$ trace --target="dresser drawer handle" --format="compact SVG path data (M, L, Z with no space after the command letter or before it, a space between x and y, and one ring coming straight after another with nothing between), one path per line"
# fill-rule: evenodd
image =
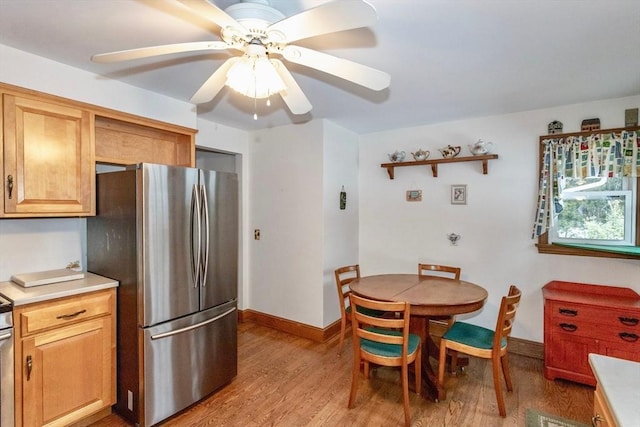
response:
M619 332L619 337L623 340L629 342L634 342L638 341L639 337L637 334L633 333L621 332L620 334Z
M576 310L560 308L559 311L559 313L566 316L570 316L574 317L578 315L578 311Z
M77 312L70 314L57 316L56 319L70 319L75 317L86 312L86 309L84 309Z
M566 331L573 332L577 330L578 328L576 325L567 323L560 323L560 325L559 325L562 329Z
M637 326L640 321L640 319L636 318L624 317L619 317L619 321L623 324L627 326Z

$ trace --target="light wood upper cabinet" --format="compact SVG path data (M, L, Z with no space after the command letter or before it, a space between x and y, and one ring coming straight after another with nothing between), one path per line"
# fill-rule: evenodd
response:
M65 216L86 216L95 215L94 145L92 127L92 113L79 107L14 93L2 93L3 139L3 208L0 212L2 217Z

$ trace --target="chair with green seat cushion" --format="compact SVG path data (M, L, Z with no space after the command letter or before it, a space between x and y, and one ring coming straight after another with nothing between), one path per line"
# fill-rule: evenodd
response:
M338 355L341 355L345 336L346 327L351 318L351 309L348 297L351 292L348 285L357 278L360 278L360 273L359 264L340 267L334 271L335 279L338 291L339 302L341 311L341 327L340 338L338 346ZM380 316L385 313L376 310L372 310L367 313L373 316Z
M408 365L413 362L415 369L416 391L419 395L421 391L421 370L422 347L420 337L409 333L410 313L410 304L403 302L391 302L370 300L351 293L349 297L351 306L356 308L351 317L353 334L354 358L351 389L348 407L353 409L357 392L361 363L364 363L364 376L368 379L370 363L381 366L396 366L401 367L401 376L403 391L403 402L406 427L410 425L409 394L408 381ZM388 315L382 317L365 314L365 309L383 312Z
M440 341L440 347L438 377L438 381L444 391L444 378L447 350L451 350L454 355L451 364L455 366L455 361L458 351L469 355L492 360L494 386L500 415L506 417L504 398L502 391L501 371L508 390L512 392L513 388L508 366L507 351L508 337L511 332L516 312L521 296L521 292L516 286L512 285L507 296L503 296L498 316L495 331L482 327L462 322L455 322L451 328L445 333Z

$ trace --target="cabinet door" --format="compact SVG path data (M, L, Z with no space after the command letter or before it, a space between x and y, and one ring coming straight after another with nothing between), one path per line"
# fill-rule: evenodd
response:
M551 334L549 343L545 343L546 349L546 364L554 368L559 368L574 373L586 375L592 377L593 375L588 360L588 353L598 353L598 343L595 339L557 332Z
M66 425L94 413L115 403L115 389L112 382L113 356L111 315L35 335L22 341L22 411L24 426L45 425Z
M4 194L4 208L0 214L6 216L83 216L95 214L94 189L94 153L91 128L91 114L85 110L30 98L3 94L4 166L3 186Z

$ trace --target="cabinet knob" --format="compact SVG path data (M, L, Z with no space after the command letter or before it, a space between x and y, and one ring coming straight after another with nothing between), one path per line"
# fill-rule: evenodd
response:
M12 175L8 175L7 177L7 181L8 197L10 199L12 198L12 194L14 183L14 179Z

